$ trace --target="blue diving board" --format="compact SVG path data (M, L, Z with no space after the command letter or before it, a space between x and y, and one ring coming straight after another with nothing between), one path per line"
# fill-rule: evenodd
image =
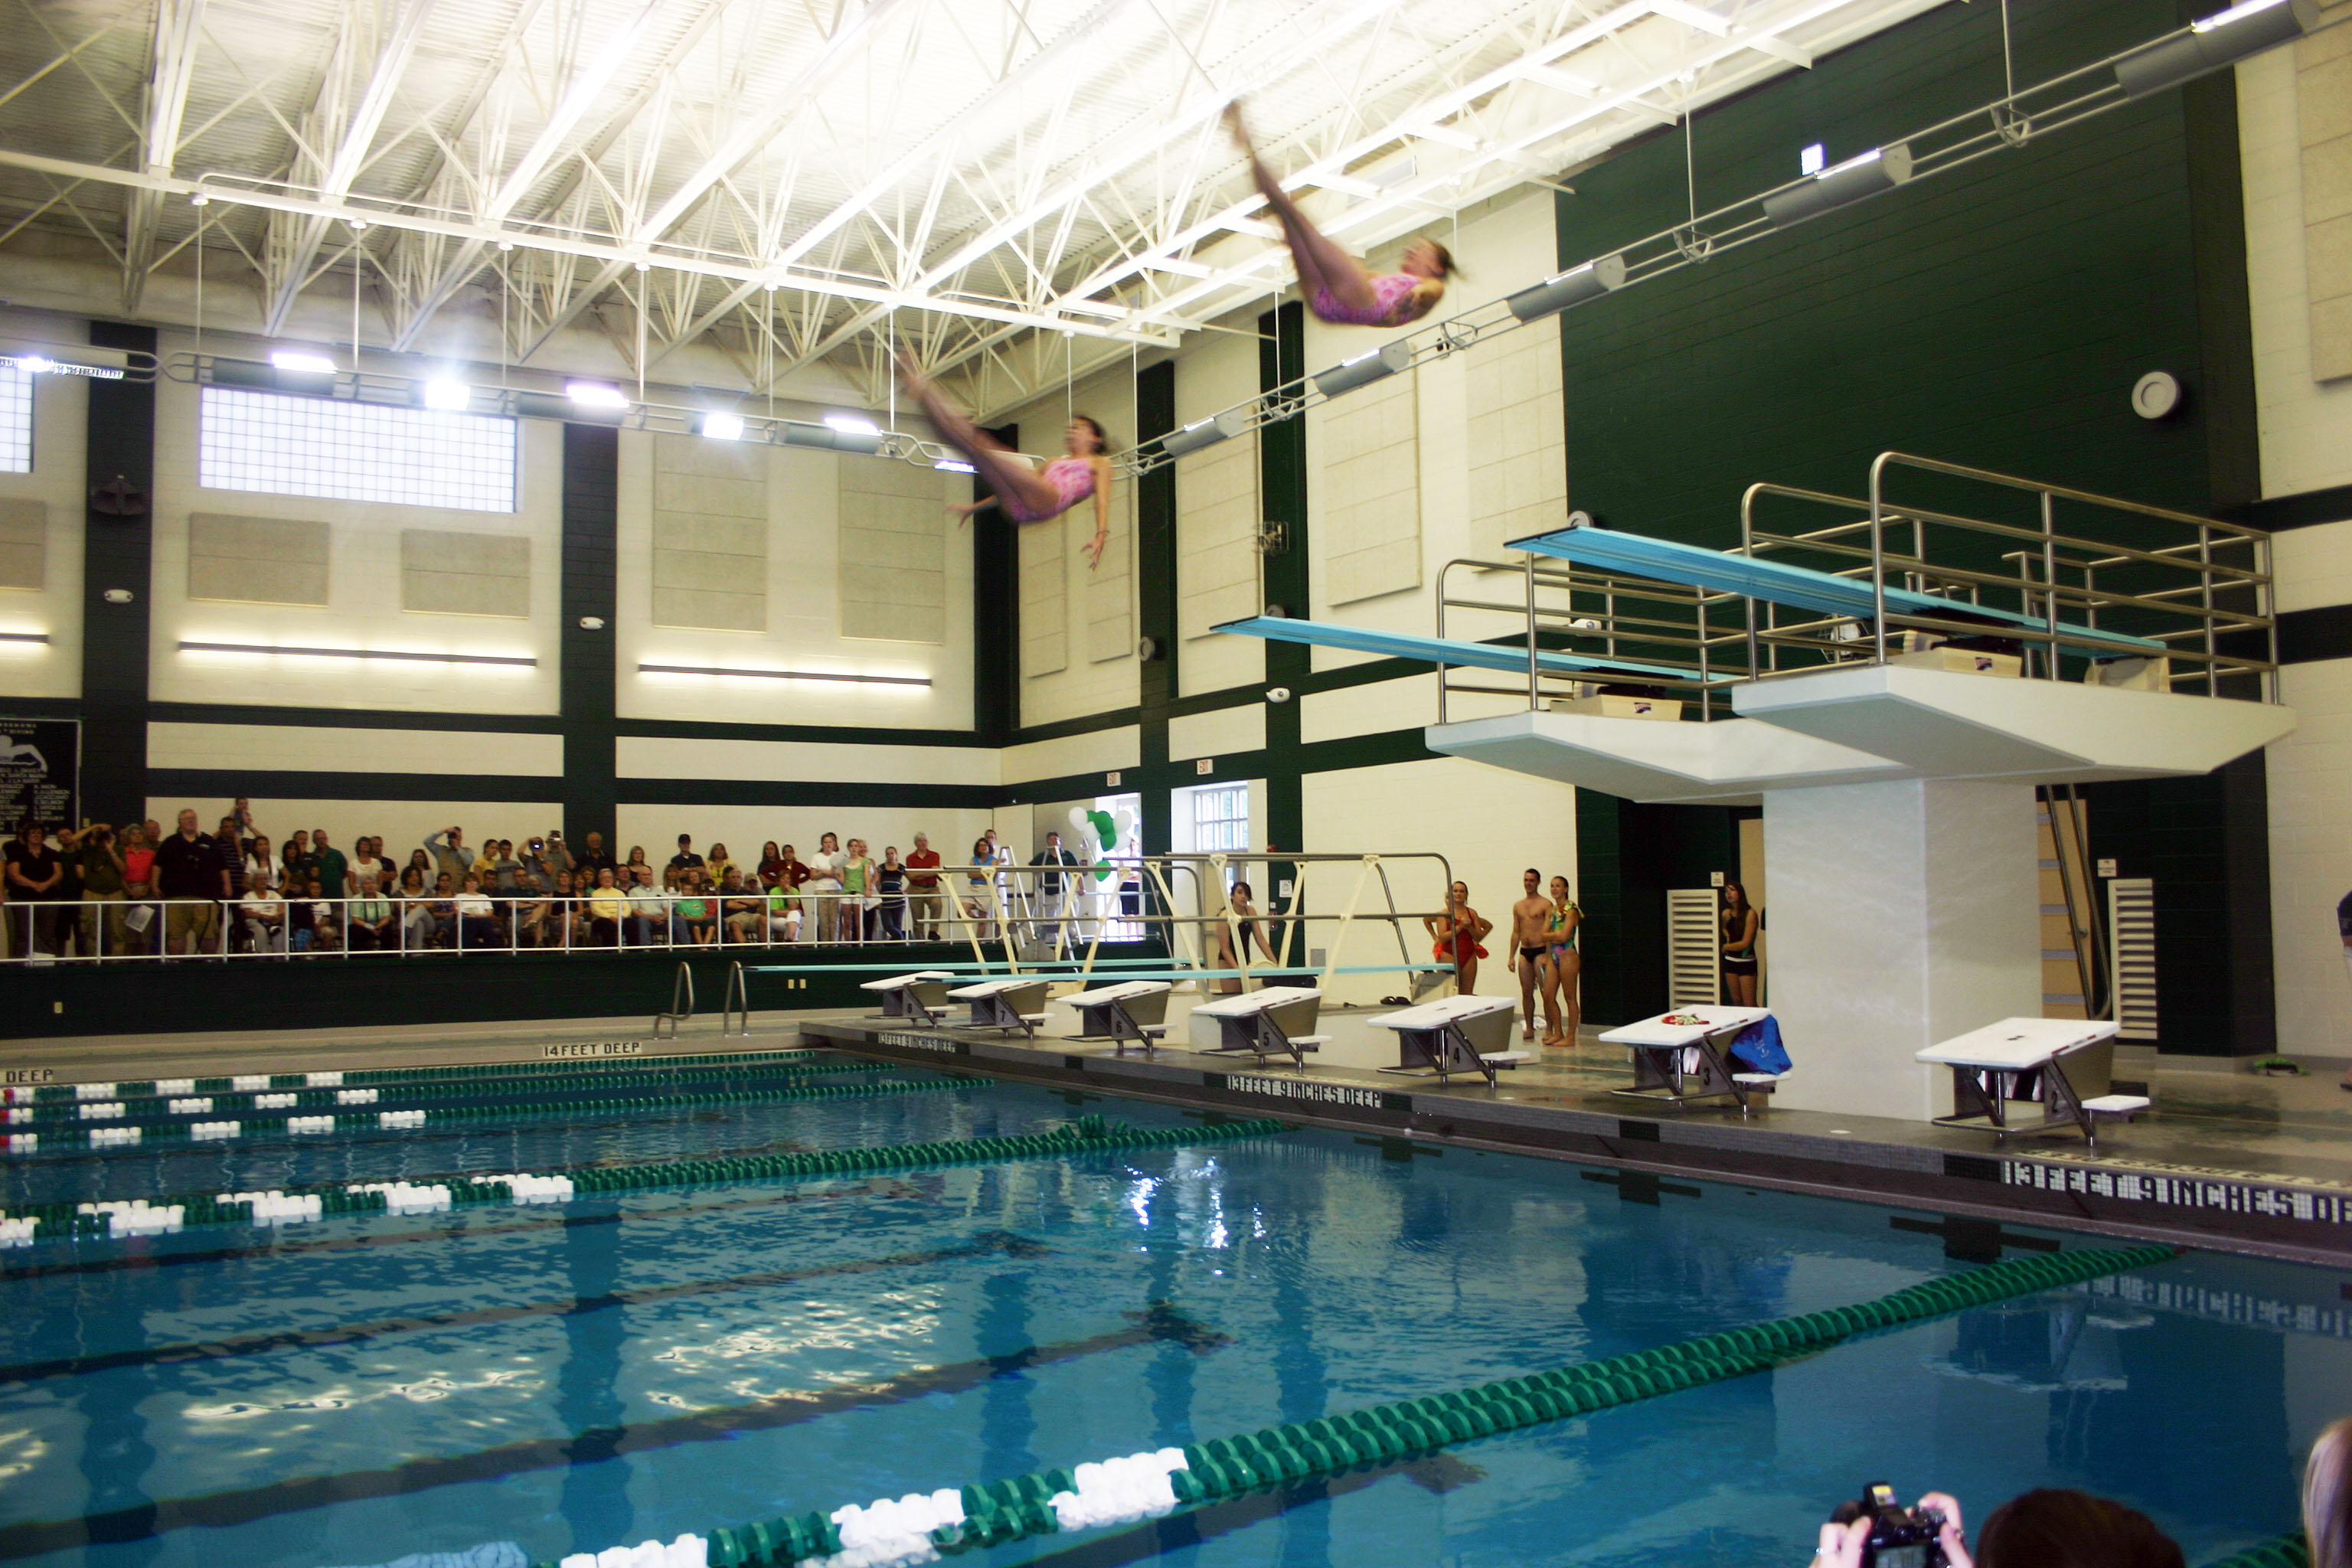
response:
M1714 592L1720 592L1833 616L1870 619L1878 612L1870 584L1794 564L1667 541L1589 524L1511 541L1507 548ZM1906 616L1980 617L2004 623L2025 634L2048 632L2042 617L1888 586L1884 595L1887 611ZM2143 653L2165 653L2168 645L2152 639L2061 622L2057 629L2068 641L2095 643Z
M1212 630L1288 642L1346 649L1463 668L1478 668L1525 674L1529 665L1524 647L1435 638L1330 623L1259 616L1220 624ZM1617 677L1631 679L1698 681L1696 671L1591 655L1539 649L1537 664L1544 674L1569 678ZM1708 684L1719 684L1728 678L1709 676Z

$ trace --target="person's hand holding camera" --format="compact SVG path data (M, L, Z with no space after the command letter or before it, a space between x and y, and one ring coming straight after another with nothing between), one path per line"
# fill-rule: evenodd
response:
M1961 1511L1956 1498L1938 1492L1927 1493L1908 1514L1892 1505L1892 1488L1870 1489L1885 1499L1880 1510L1865 1506L1877 1500L1866 1496L1864 1505L1846 1504L1838 1510L1840 1516L1822 1525L1812 1568L1879 1568L1901 1552L1901 1561L1928 1568L1939 1563L1953 1568L1975 1568L1967 1547ZM1918 1525L1932 1520L1936 1526L1932 1547L1920 1540ZM1872 1548L1874 1535L1905 1541L1903 1546ZM1882 1519L1891 1514L1895 1530L1883 1529Z

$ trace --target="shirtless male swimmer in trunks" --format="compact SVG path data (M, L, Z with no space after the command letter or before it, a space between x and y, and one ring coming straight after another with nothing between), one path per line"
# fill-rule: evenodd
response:
M1550 944L1549 923L1554 905L1541 891L1542 879L1538 871L1530 868L1523 873L1524 897L1511 907L1511 966L1518 974L1523 1018L1523 1040L1535 1041L1539 994Z

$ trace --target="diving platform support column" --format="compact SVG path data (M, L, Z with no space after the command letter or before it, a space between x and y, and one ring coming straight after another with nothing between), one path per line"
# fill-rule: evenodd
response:
M1914 1061L1915 1052L1995 1018L2040 1015L2039 889L2032 784L2002 781L1913 779L1770 790L1764 796L1765 852L1771 880L1767 973L1769 1005L1782 1025L1798 1069L1775 1087L1776 1107L1915 1120L1951 1113L1949 1074Z

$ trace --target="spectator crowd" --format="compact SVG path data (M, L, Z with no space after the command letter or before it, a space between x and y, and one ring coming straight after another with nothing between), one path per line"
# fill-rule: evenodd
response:
M338 847L324 828L295 829L279 839L259 830L246 799L207 828L195 809L179 811L176 825L91 823L55 831L27 820L5 847L0 881L0 927L8 957L203 957L232 953L289 956L343 952L561 949L996 939L1007 927L1044 932L1074 918L1080 860L1055 835L1024 865L992 829L971 846L968 858L949 863L919 831L908 852L825 832L813 850L768 840L754 859L715 842L699 853L688 834L658 863L638 844L619 854L597 831L569 844L560 829L526 838L472 841L455 825L403 851L374 836Z

